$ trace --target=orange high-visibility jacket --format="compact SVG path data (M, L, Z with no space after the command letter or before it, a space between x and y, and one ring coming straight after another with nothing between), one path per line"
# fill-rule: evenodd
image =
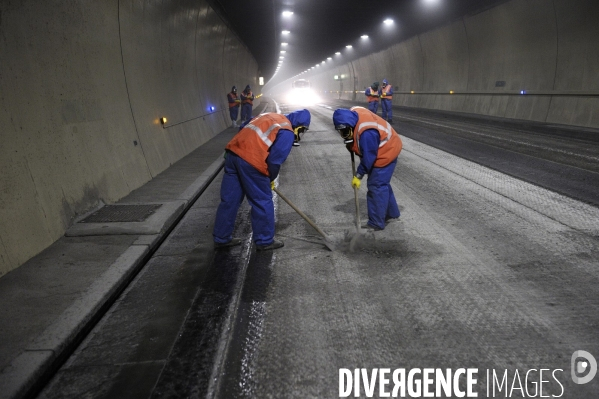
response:
M253 105L253 95L251 91L246 94L247 93L242 93L242 103L244 104L248 104Z
M369 129L373 129L378 131L380 135L380 141L378 153L374 165L376 167L383 167L388 165L396 159L401 151L402 147L402 142L400 136L391 126L387 121L363 107L356 106L350 109L357 113L359 118L354 130L354 141L352 151L360 156L359 141L360 135L365 131Z
M367 97L368 102L372 102L379 101L379 98L378 91L376 91L371 88L367 88L365 93Z
M391 100L392 99L392 95L389 95L387 94L390 89L391 91L392 86L391 85L387 85L382 88L382 93L386 94L384 95L386 96L380 98Z
M235 101L236 99L237 101L238 97L236 93L230 92L228 95L229 108L235 107L240 105L240 103Z
M273 113L264 113L254 118L242 129L237 134L227 145L226 149L234 153L254 167L262 174L269 176L266 160L269 154L269 149L275 140L279 130L284 129L293 131L290 121L284 115Z

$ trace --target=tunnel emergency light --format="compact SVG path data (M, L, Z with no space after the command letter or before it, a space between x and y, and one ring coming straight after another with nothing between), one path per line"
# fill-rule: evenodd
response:
M526 94L526 91L525 90L521 90L520 93L522 95Z
M215 107L214 106L210 106L209 108L210 112L214 112L215 111Z
M454 94L454 91L452 90L451 89L449 93L451 94Z
M416 93L412 90L412 91L409 92L412 94Z
M287 30L283 30L282 33L284 35L286 35L290 33L291 32Z
M166 117L162 117L161 119L160 117L160 121L162 125L165 125L167 123L167 119Z
M391 19L390 18L386 19L382 22L386 25L390 25L394 23L395 22Z
M284 17L288 17L293 15L294 13L291 11L283 11L282 14Z

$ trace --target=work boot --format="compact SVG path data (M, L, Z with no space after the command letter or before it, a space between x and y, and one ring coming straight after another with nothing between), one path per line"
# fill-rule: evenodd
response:
M270 245L262 246L260 246L256 245L257 252L258 251L263 251L272 250L283 247L284 246L284 242L278 240L274 240Z
M241 244L241 239L239 238L233 238L232 240L226 243L214 243L214 247L215 249L219 249L231 247L236 246Z
M363 229L365 229L371 231L379 231L384 230L378 227L379 226L374 226L369 224L365 224L360 227Z
M399 221L399 217L395 218L386 218L385 221L387 224L392 223L398 221Z
M232 123L232 127L237 127L236 121L233 121Z

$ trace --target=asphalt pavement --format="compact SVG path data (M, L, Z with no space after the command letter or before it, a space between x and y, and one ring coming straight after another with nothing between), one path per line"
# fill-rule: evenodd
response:
M444 134L460 126L425 117L412 129L413 115L396 110L395 125L405 143L391 184L403 215L380 232L363 233L353 252L348 242L355 232L350 156L330 122L335 103L311 107L312 124L281 170L277 187L329 235L336 245L335 252L323 245L317 233L283 201L276 199L277 237L285 241L284 249L260 254L252 246L247 205L240 212L235 234L244 240L240 247L214 252L210 236L219 199L220 173L200 189L201 194L154 253L135 236L104 237L76 253L87 254L87 264L70 255L68 274L103 259L106 266L91 267L85 281L67 284L58 276L51 285L69 291L76 287L92 287L129 248L140 249L146 264L88 334L70 357L38 395L43 398L118 397L311 398L339 397L350 387L349 397L368 397L370 379L347 385L346 368L353 377L389 370L387 392L394 388L393 371L477 369L473 389L482 397L491 397L491 390L500 391L492 376L507 377L499 397L521 397L542 386L542 394L574 398L594 398L599 390L598 377L587 384L576 384L571 377L571 355L581 349L599 357L599 298L597 291L599 272L599 208L590 204L487 166L409 138L413 134ZM155 202L171 191L182 193L197 180L199 171L214 170L215 156L233 133L226 131L202 150L204 155L183 162L191 172L177 190L146 187L131 195L137 203L142 192ZM34 316L50 325L88 290L80 288L53 313L41 310ZM451 396L468 389L465 374L456 379ZM60 244L41 257L49 264L62 253ZM360 192L361 219L366 220L365 189ZM495 135L470 123L460 129ZM463 151L482 145L466 139ZM91 237L64 238L84 245ZM376 398L384 381L375 376ZM594 158L592 144L582 154ZM164 184L181 173L173 169ZM22 307L22 318L35 313ZM282 112L297 108L280 104ZM46 353L32 348L33 356ZM496 149L498 138L487 147ZM38 331L28 338L45 336ZM16 329L9 329L18 343Z

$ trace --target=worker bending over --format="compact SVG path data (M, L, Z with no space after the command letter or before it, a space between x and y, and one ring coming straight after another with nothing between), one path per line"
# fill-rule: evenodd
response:
M308 110L299 110L286 115L274 113L264 113L250 120L233 138L226 147L224 174L221 186L221 201L217 210L213 236L216 248L230 247L240 244L241 240L232 236L239 207L246 196L251 207L251 220L254 240L257 250L270 250L282 247L285 243L274 239L275 229L275 220L272 190L281 166L285 162L297 136L309 127L311 116Z
M352 186L359 189L361 181L364 175L368 174L367 188L368 223L362 227L374 230L384 230L386 221L400 217L400 212L391 187L390 182L397 162L397 158L402 148L402 142L398 134L388 122L363 107L354 107L350 109L338 109L333 112L333 123L343 139L349 151L354 153L360 157L360 163L352 180Z

